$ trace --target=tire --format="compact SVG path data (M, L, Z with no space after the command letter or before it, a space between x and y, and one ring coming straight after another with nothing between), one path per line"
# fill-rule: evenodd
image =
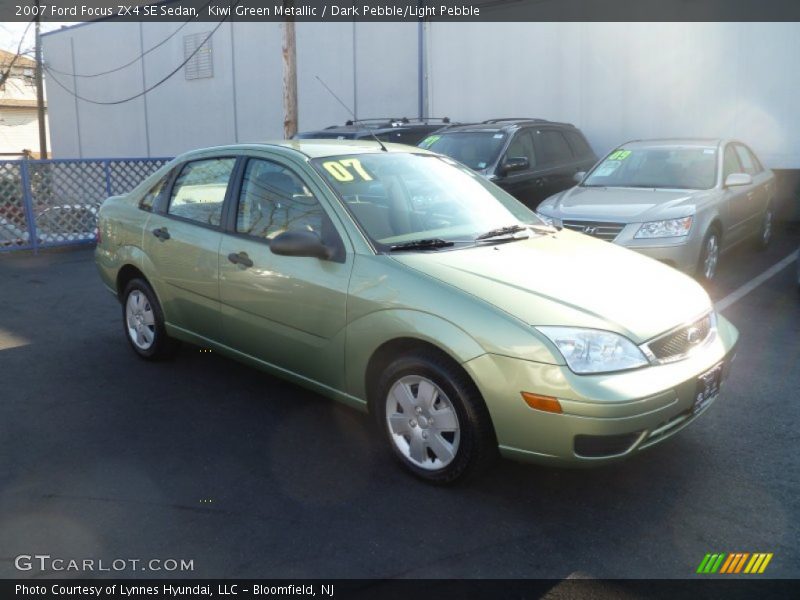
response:
M380 377L373 398L373 407L381 433L397 460L410 472L421 479L437 484L449 484L477 473L490 464L497 454L497 442L489 413L481 396L471 379L456 365L433 351L422 351L397 358L386 367Z
M160 360L173 356L178 347L178 342L167 335L164 324L163 312L153 290L145 280L136 278L130 281L125 287L122 298L122 319L125 335L131 347L138 356L147 360Z
M771 205L768 205L762 217L761 225L756 240L756 248L759 250L764 250L769 246L773 238L774 222L774 211Z
M717 228L711 228L707 233L704 239L700 254L697 271L697 279L702 282L709 283L713 281L716 277L719 260L720 250L720 236Z

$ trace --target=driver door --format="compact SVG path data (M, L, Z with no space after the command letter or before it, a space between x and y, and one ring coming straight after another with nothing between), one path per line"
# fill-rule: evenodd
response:
M232 217L222 240L219 253L220 293L225 344L245 354L337 389L343 389L345 327L347 291L353 256L345 247L346 236L336 228L332 219L318 200L313 187L292 169L280 161L250 157L244 167L241 184L232 200ZM287 230L313 231L328 245L338 249L331 260L275 255L270 249L270 240Z

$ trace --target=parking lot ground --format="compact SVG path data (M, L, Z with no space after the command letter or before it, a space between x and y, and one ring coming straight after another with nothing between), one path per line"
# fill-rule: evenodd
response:
M738 358L721 397L704 416L674 438L626 462L596 469L562 470L501 461L485 476L453 488L430 487L404 474L382 446L369 417L270 376L188 345L169 363L149 364L136 358L123 337L119 305L100 285L89 250L0 258L0 577L39 577L42 573L16 571L13 556L40 553L63 558L193 560L193 572L123 571L120 576L265 577L416 577L563 578L576 575L611 578L690 578L707 552L774 552L765 577L800 578L800 435L800 307L794 265L784 269L723 311L742 332ZM782 231L765 254L742 249L724 257L713 298L720 300L797 249L798 235Z

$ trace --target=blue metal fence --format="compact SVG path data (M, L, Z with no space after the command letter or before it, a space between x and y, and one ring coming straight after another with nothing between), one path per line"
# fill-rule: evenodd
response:
M96 220L99 206L106 197L126 193L171 159L167 158L122 158L118 159L68 159L0 161L0 251L26 250L67 245L94 244L96 235Z

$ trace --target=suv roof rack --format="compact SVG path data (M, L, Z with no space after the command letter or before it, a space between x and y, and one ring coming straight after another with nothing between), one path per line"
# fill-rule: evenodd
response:
M372 118L347 120L344 126L351 126L359 124L374 123L401 124L422 123L426 123L434 121L440 121L445 124L451 123L450 117L435 118L437 117L413 118L404 117L400 118L386 117L384 118Z
M538 118L518 117L512 117L508 118L495 118L486 120L481 123L486 124L493 124L501 122L512 121L518 121L541 122L550 122L545 119Z

